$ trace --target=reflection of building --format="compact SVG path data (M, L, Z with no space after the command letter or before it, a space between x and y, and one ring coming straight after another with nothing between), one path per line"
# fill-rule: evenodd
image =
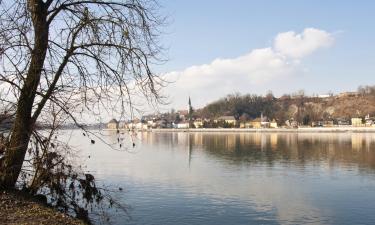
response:
M353 151L354 150L361 150L362 148L363 135L361 134L355 134L353 133L351 137L351 142Z
M117 120L115 119L113 119L109 121L107 125L107 128L110 129L118 129L119 128L119 124Z
M278 134L276 133L271 133L270 136L270 140L271 148L275 150L277 150L278 136Z

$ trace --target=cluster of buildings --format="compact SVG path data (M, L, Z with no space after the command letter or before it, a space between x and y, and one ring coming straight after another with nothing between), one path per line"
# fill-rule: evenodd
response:
M274 119L271 120L264 116L247 121L239 121L233 116L222 116L215 119L210 119L196 118L191 120L187 119L183 111L178 113L179 118L172 120L168 118L163 118L162 116L156 117L139 119L128 121L119 121L112 119L107 125L107 129L128 129L143 130L169 128L179 129L198 128L257 128L255 129L264 128L277 128L281 127L292 128L297 128L301 125L294 120L286 120L282 126ZM317 121L312 122L309 126L314 127L343 127L347 126L356 127L375 127L375 117L370 117L369 115L364 118L358 117L354 117L350 119L342 118Z
M118 121L114 118L107 124L107 128L114 130L120 129L137 130L162 129L162 128L179 129L204 128L257 128L255 129L264 128L297 128L303 126L294 119L291 119L283 122L268 118L261 113L260 117L250 120L242 121L233 116L222 116L212 119L193 117L190 97L188 110L180 110L174 113L168 113L145 116L140 119L136 119L127 121ZM335 127L339 126L366 127L375 127L375 117L371 117L368 115L363 118L359 117L330 119L314 121L304 126L313 127ZM351 96L355 94L354 92L341 93L346 96Z

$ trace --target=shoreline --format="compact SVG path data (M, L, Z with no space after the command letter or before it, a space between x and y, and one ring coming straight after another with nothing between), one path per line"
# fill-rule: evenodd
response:
M51 224L81 225L85 225L86 223L79 219L74 218L67 214L63 213L52 207L47 205L34 197L21 191L12 190L14 191L0 191L0 207L2 208L0 211L0 224L33 224L37 225L42 224Z
M301 127L299 128L193 128L191 129L187 128L183 129L173 128L160 128L144 130L135 130L138 132L192 132L190 133L199 132L219 132L252 133L375 133L375 127ZM118 131L115 129L102 129L108 131ZM121 130L128 130L126 129L118 129Z

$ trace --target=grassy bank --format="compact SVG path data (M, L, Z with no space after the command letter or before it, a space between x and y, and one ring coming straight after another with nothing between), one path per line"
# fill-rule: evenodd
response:
M63 213L59 212L52 208L44 205L33 198L20 192L8 192L1 191L0 196L0 224L5 225L21 225L25 224L29 225L56 224L81 225L86 224L81 221L77 219L71 217Z

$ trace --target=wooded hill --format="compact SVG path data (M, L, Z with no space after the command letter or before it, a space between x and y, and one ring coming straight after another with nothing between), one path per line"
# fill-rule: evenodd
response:
M375 86L367 86L363 87L359 87L357 92L347 92L336 95L323 96L319 97L313 97L304 95L303 91L292 95L284 95L279 98L274 97L271 92L265 96L253 95L248 94L244 95L237 94L229 95L209 104L203 108L196 111L196 116L204 118L216 118L220 116L227 116L231 115L242 121L254 119L261 116L261 112L270 119L276 119L281 124L288 120L293 119L302 124L307 125L314 121L327 120L334 120L339 118L348 119L355 117L364 117L369 114L371 116L375 116Z

